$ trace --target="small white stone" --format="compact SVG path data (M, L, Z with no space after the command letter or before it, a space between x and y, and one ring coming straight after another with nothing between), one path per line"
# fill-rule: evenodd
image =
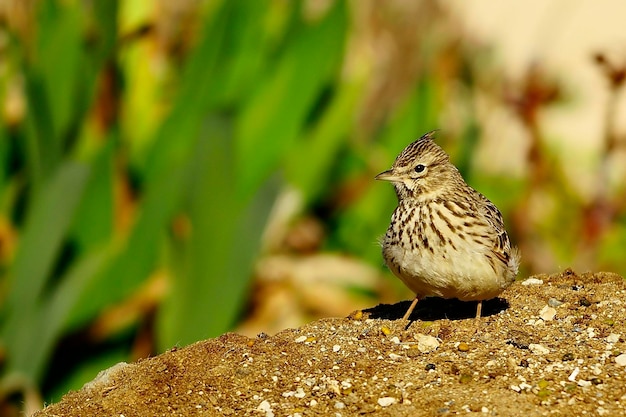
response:
M542 345L540 344L529 344L529 350L535 354L540 355L549 354L550 350Z
M298 389L297 387L296 394L295 392L294 397L299 398L304 398L306 395L303 389L304 388L299 387Z
M332 349L334 353L335 352L339 352L339 351L341 348L341 346L339 345L334 345Z
M421 334L417 336L418 344L418 350L423 353L431 352L435 350L439 347L440 343L435 337Z
M345 404L343 402L337 401L336 403L335 401L334 408L337 409L343 409L345 408Z
M568 378L568 380L573 382L577 380L576 379L580 371L579 367L576 367L572 372Z
M555 318L557 311L553 308L547 305L540 310L539 315L540 318L545 321L551 321Z
M307 336L303 335L295 339L295 343L301 343L306 341L307 340Z
M396 360L401 359L404 357L402 356L394 353L390 353L389 356L392 360Z
M610 335L606 337L606 341L609 343L613 344L618 342L620 337L620 334L612 333Z
M529 285L541 285L545 282L542 281L544 280L533 278L532 277L522 281L522 285L528 286Z
M489 409L486 407L484 405L481 409L481 412L484 413L489 413Z
M592 385L593 384L589 381L585 380L579 380L576 384L582 387L587 387Z
M264 412L266 417L274 417L274 414L271 408L269 401L265 400L264 400L257 406L257 410Z
M311 407L315 407L318 403L315 399L313 399L309 402L309 406Z
M382 397L377 400L377 403L382 407L386 407L391 405L397 402L396 398L392 397Z
M391 338L391 342L395 344L400 344L400 339L396 336L395 336Z
M597 411L598 415L602 416L610 414L608 413L610 412L606 409L602 407L598 407L596 411Z
M619 354L615 359L616 364L620 366L626 366L626 354Z

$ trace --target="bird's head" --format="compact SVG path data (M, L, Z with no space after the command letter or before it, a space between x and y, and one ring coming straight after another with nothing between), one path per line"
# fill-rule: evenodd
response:
M429 200L436 198L460 180L463 181L457 169L450 162L448 154L431 139L436 131L431 131L406 147L398 156L390 169L377 175L374 179L392 182L400 200L407 199Z

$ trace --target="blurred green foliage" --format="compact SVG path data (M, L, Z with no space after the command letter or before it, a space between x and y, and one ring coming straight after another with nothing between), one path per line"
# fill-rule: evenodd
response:
M168 290L159 307L155 325L155 336L159 352L176 344L186 344L225 332L235 324L247 298L253 264L266 218L284 177L277 176L275 167L286 161L307 164L306 175L323 174L346 137L356 90L352 85L339 86L337 78L345 45L348 20L346 4L338 1L317 19L303 20L302 3L212 2L193 9L202 16L180 24L180 32L188 22L198 25L158 52L159 30L155 22L132 23L133 17L150 14L150 5L139 2L102 1L86 2L45 1L36 3L31 13L36 29L20 33L18 25L9 29L10 40L2 53L10 58L2 92L7 101L11 82L23 82L25 114L4 122L0 135L2 166L2 217L19 238L4 237L16 254L4 258L0 334L5 361L2 372L7 380L22 376L30 385L43 382L57 343L65 336L89 327L106 310L137 294L160 270L168 273ZM66 372L81 374L81 368L100 362L95 352L89 363L68 363L60 375L46 377L58 382ZM284 170L304 190L319 193L299 168ZM318 100L330 91L332 96L321 106ZM105 355L107 362L125 357Z

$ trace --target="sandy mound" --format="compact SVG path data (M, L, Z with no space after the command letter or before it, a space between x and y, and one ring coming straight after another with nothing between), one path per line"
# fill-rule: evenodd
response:
M135 416L248 415L253 416L360 415L364 414L391 416L440 415L473 412L489 415L579 415L584 414L613 416L626 414L626 283L621 277L610 273L580 274L568 270L556 275L537 275L524 282L516 282L498 299L485 303L481 320L472 319L476 304L434 299L425 300L419 304L409 327L399 319L409 304L383 305L343 318L320 320L297 329L288 329L274 336L259 335L254 340L231 333L132 364L120 364L102 373L79 391L69 393L59 402L34 415L39 416Z

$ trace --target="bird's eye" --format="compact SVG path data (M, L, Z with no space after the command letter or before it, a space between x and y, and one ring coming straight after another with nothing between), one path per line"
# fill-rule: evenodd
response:
M424 171L425 170L425 166L422 164L418 164L414 169L416 173L420 173Z

